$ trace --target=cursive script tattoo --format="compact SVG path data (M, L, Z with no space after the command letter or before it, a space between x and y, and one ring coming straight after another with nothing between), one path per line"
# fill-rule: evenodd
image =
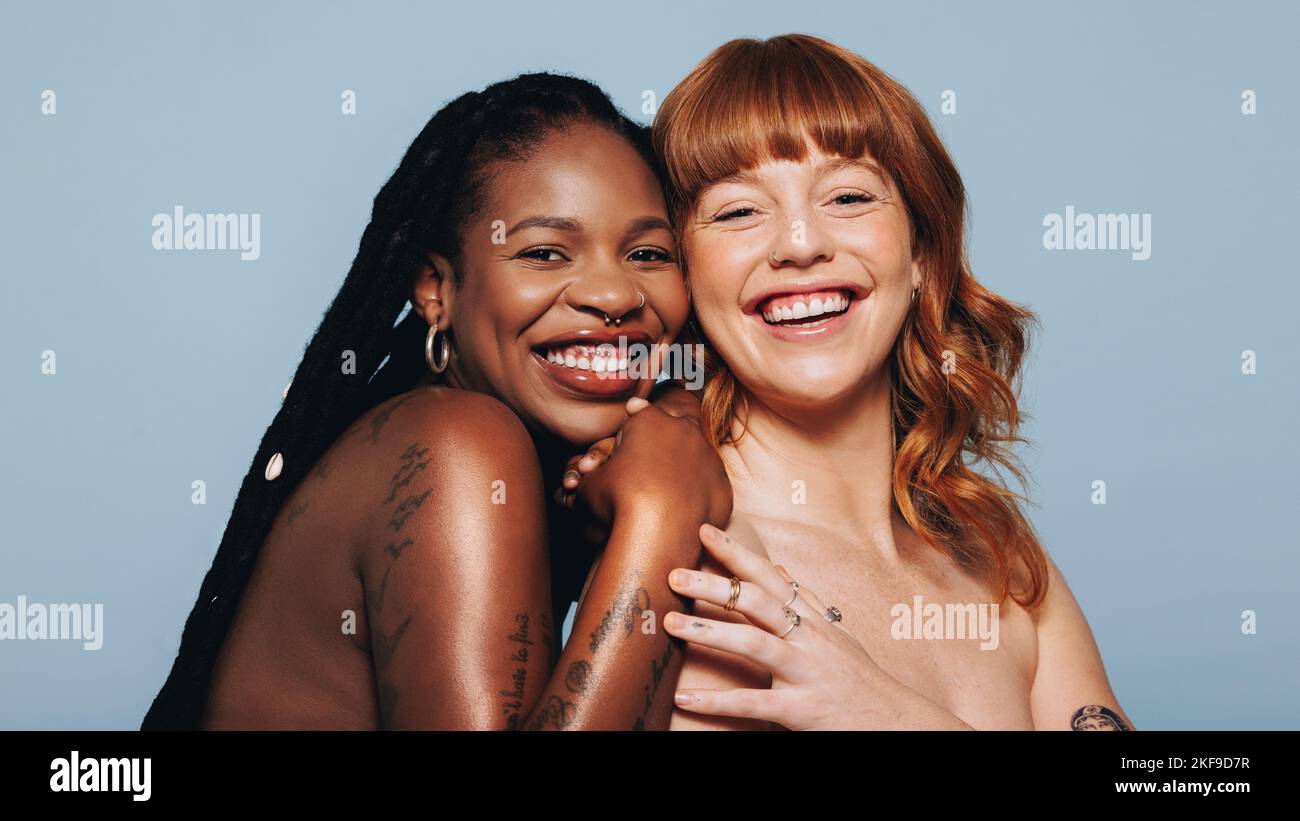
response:
M595 653L615 631L617 627L622 626L624 637L630 636L637 625L637 619L650 607L650 595L644 586L638 583L645 575L640 571L635 570L630 572L622 587L590 637L589 649Z
M530 620L527 612L515 613L516 629L506 637L517 645L509 658L518 665L512 673L512 689L500 691L500 695L508 698L502 710L506 717L506 730L518 729L524 704L527 667L530 657L530 649L534 644L529 635Z

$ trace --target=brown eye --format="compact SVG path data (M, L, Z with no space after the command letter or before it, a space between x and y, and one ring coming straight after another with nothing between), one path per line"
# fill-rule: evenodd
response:
M672 255L663 249L652 247L635 249L629 256L632 261L644 263L670 263L674 261Z
M542 262L557 262L565 259L564 255L557 249L551 248L540 247L527 249L516 255L516 258L525 259Z

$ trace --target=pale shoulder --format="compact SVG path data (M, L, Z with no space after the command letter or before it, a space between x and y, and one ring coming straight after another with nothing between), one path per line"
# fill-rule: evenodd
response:
M1037 632L1037 660L1031 694L1031 706L1036 728L1069 729L1082 710L1103 709L1113 712L1131 729L1134 724L1120 706L1108 678L1097 641L1079 603L1056 562L1047 555L1047 590L1041 603L1030 611Z

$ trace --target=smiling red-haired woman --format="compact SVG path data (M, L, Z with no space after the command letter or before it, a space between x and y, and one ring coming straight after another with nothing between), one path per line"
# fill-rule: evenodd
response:
M1083 614L1018 506L1024 497L974 468L980 461L1026 480L1010 447L1021 439L1016 393L1034 314L981 286L972 273L963 247L966 195L959 173L919 103L903 86L863 58L815 36L787 35L769 40L733 40L713 52L666 97L654 124L653 143L670 179L670 206L684 255L693 309L692 328L708 351L708 380L702 403L706 433L721 452L735 493L735 512L725 532L704 528L701 536L713 560L700 570L684 568L669 577L675 591L695 600L694 616L664 619L670 632L690 642L673 727L754 727L770 721L789 728L1070 728L1078 710L1104 708L1126 727ZM919 596L927 602L921 641L900 641L897 612ZM991 606L996 617L993 641L952 615Z

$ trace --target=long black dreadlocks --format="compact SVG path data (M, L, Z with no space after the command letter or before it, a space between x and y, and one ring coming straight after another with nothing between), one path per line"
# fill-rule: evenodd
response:
M602 125L629 140L652 168L659 170L649 144L648 129L623 116L600 88L585 80L548 73L524 74L458 97L430 118L374 201L371 217L345 280L308 345L283 404L265 434L244 479L220 545L184 628L179 651L168 677L144 719L142 729L198 729L205 710L214 666L270 527L282 505L320 456L355 419L374 406L415 386L426 369L422 348L427 325L415 310L397 322L409 296L412 278L431 250L451 259L457 283L463 275L461 231L483 208L490 163L497 160L522 160L552 132L579 121ZM265 479L264 468L275 453L284 454L282 472L274 482ZM338 365L344 349L356 353L357 374L345 374Z

